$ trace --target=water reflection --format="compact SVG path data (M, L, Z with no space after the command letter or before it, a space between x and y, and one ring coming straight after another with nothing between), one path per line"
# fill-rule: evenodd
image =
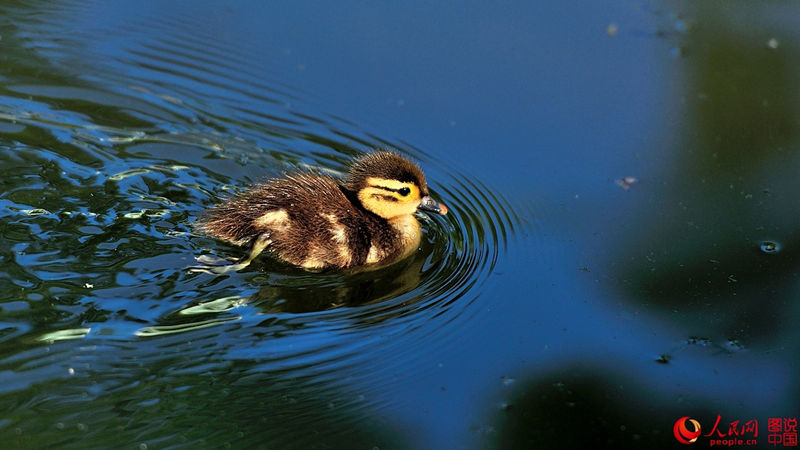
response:
M788 151L797 139L800 112L793 82L798 70L798 48L793 45L769 46L768 41L776 36L783 42L782 32L744 26L755 19L749 15L763 13L744 4L722 10L708 5L692 5L689 11L697 25L681 37L688 54L682 62L685 69L684 116L674 154L676 161L658 195L658 209L634 215L646 231L629 236L618 259L632 261L625 270L632 279L630 297L645 297L666 307L667 312L678 308L691 333L701 332L718 341L735 338L769 347L769 340L794 288L798 239L794 211L800 206L795 195L793 176L787 175L799 166L795 152ZM776 254L773 239L781 242L782 252ZM739 322L746 316L747 327Z

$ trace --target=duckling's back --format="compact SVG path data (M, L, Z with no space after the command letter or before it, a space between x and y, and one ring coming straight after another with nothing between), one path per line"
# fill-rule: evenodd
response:
M309 269L314 269L332 266L345 268L364 264L379 252L386 258L396 256L390 244L396 233L386 221L363 209L355 200L354 194L349 192L331 178L309 174L300 174L272 181L248 190L213 209L200 221L199 228L210 234L238 245L249 245L258 237L266 237L269 242L268 248L284 261Z

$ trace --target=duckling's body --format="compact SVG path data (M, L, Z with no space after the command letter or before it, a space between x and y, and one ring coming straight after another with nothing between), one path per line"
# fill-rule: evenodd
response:
M292 175L256 186L210 210L199 226L204 232L232 243L251 247L251 259L265 248L286 262L308 269L347 268L394 261L406 255L418 247L421 236L419 223L413 214L419 208L445 214L448 209L429 198L423 172L413 163L394 153L384 151L366 155L354 162L346 180L342 183L328 176L306 173Z

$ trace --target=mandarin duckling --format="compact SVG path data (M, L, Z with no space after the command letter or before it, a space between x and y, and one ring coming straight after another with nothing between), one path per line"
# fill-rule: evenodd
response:
M208 211L198 222L198 228L209 235L251 249L248 258L237 264L224 268L221 272L244 267L266 248L283 261L306 269L347 268L387 263L400 259L418 248L421 237L420 226L414 214L418 209L446 215L447 208L430 197L424 174L416 164L393 152L380 151L362 156L353 162L345 179L341 181L320 174L300 173L269 181L249 189Z

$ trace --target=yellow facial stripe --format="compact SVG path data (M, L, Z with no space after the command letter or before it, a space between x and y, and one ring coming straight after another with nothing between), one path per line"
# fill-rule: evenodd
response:
M368 210L384 218L389 219L400 216L407 215L412 215L416 210L420 202L419 198L415 201L410 199L404 198L401 200L398 199L399 194L375 188L365 188L358 192L358 197L362 205Z

